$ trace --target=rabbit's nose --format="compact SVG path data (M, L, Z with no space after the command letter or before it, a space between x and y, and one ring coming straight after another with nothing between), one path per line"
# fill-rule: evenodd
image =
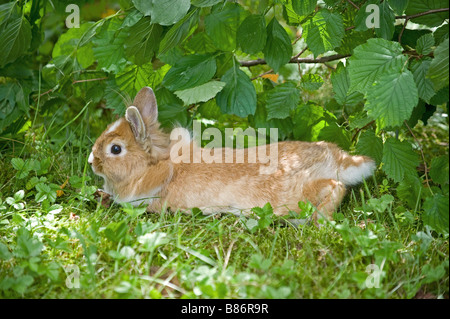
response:
M88 161L89 164L93 164L94 156L92 151L89 156Z

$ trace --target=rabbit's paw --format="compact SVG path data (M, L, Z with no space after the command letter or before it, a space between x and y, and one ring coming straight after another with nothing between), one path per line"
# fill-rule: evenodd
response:
M98 202L100 202L103 207L108 208L110 207L112 199L110 194L101 189L97 189L95 193L94 192L94 196Z

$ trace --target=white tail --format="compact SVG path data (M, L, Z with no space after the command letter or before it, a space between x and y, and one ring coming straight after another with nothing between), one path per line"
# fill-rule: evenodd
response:
M354 163L345 167L341 166L338 172L338 180L345 185L350 186L355 185L362 182L366 178L371 176L376 168L376 164L373 160L367 157L363 156L351 156Z

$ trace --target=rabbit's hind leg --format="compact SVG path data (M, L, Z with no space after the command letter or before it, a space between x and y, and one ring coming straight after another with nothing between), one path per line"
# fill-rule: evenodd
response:
M345 185L342 183L333 179L321 179L309 183L304 189L304 197L308 199L316 206L318 211L314 213L313 218L316 222L319 216L332 220L332 215L336 210L339 206L345 194L346 190Z

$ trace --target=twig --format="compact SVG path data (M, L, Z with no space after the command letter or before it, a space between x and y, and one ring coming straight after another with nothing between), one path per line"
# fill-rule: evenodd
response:
M50 93L53 92L53 89L51 89L47 91L41 94L40 95L41 98L42 96Z
M84 82L99 81L104 80L109 78L107 77L103 77L101 78L88 79L82 80L73 81L72 84L80 83Z
M26 144L22 142L17 140L3 137L0 136L0 139L6 140L19 143L22 144Z
M270 69L270 70L263 73L259 75L252 78L251 77L251 81L256 80L258 78L271 73L273 72L273 69Z
M360 10L360 9L355 3L350 0L347 0L347 2L349 2L352 6L358 10Z
M431 14L449 11L449 8L441 8L439 9L435 9L424 12L418 13L413 15L395 16L395 19L401 19L410 20L419 17ZM347 31L355 28L357 26L350 26L345 29L345 31ZM406 23L408 21L405 21L405 25Z
M401 40L405 29L406 29L407 24L409 20L410 19L406 18L401 31L399 34L398 39L398 41L401 45Z
M314 59L310 58L300 58L292 57L288 63L323 63L342 59L350 56L350 54L342 55L344 54L334 54L336 55L332 55L318 58ZM243 61L239 61L240 65L244 67L249 67L257 65L267 64L266 60L264 59L256 59L258 60Z
M419 141L416 137L411 129L408 124L406 120L404 122L405 125L408 129L414 139L417 143L419 147L421 155L424 165L425 176L425 180L430 191L433 194L431 187L429 183L428 175L427 170L428 172L428 167L424 156L423 149L420 142Z
M354 142L354 141L356 138L356 137L359 133L360 132L370 126L374 123L375 123L375 120L374 120L370 122L361 128L358 128L353 136L351 141Z
M308 48L307 45L305 48L296 55L292 58L295 58L296 59L300 57Z
M428 11L415 14L411 15L397 16L395 16L395 19L406 19L408 20L423 16L430 14L444 12L449 11L449 8L441 8L439 9L433 9Z

